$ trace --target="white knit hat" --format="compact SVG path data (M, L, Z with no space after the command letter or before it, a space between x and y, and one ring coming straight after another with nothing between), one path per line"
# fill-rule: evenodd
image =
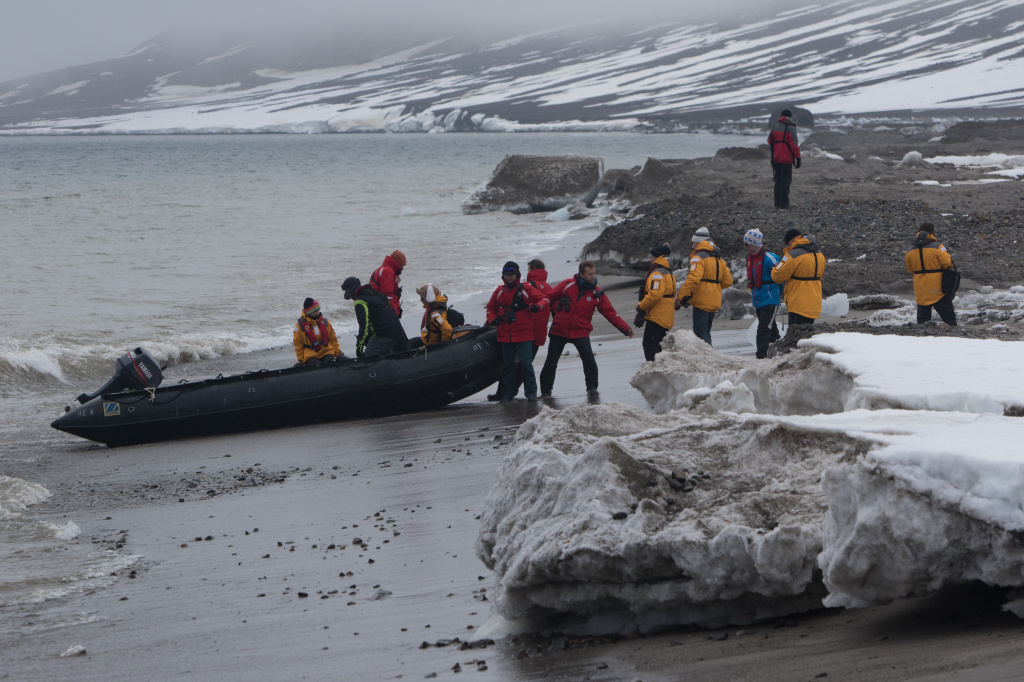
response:
M710 239L710 235L709 231L707 227L698 228L692 238L692 242L695 244Z
M747 231L744 235L743 240L745 244L755 246L763 246L763 233L755 228Z

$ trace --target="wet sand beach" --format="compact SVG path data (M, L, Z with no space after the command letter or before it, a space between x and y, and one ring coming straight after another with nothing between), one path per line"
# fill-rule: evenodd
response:
M783 621L718 631L688 630L638 638L563 639L552 633L479 643L474 632L491 617L487 592L494 580L474 554L479 517L499 464L519 424L542 410L586 404L581 365L574 353L560 361L553 402L488 404L484 392L449 408L417 414L123 448L107 448L82 442L21 466L55 495L37 511L55 521L71 517L83 530L79 539L137 559L110 587L17 609L3 625L4 663L0 678L19 680L70 679L417 679L463 671L489 679L646 680L743 678L756 669L764 679L809 679L819 672L893 679L986 661L982 653L966 659L953 651L965 643L1009 648L1022 629L1017 618L998 613L997 601L984 611L969 594L957 603L972 608L960 619L948 603L922 600L855 612L825 611ZM598 317L593 339L601 371L601 402L646 406L628 381L643 360L639 337L629 341ZM750 319L716 324L715 346L728 353L753 354L744 334ZM606 278L616 310L630 320L636 281ZM936 645L919 630L910 638L905 623L923 620L934 630ZM268 365L286 363L290 348L264 352L259 360ZM689 327L689 315L680 315L677 327ZM60 656L77 645L85 654Z

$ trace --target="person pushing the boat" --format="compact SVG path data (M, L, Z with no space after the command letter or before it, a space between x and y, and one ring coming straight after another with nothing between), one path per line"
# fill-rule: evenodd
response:
M353 300L358 324L356 352L358 357L382 356L411 349L409 342L398 318L387 297L368 284L363 286L357 277L348 277L342 284L345 299Z
M517 357L523 374L523 382L527 399L532 402L536 401L538 388L533 365L534 325L532 315L541 312L548 307L548 301L540 291L531 287L525 287L521 281L521 273L517 263L508 260L502 268L502 284L495 289L486 307L488 325L497 326L497 343L502 350L503 370L499 386L502 391L501 403L510 403L514 397L515 361Z
M314 364L318 362L329 362L343 356L333 328L330 323L320 310L320 304L310 296L304 300L302 313L294 327L293 342L298 364Z

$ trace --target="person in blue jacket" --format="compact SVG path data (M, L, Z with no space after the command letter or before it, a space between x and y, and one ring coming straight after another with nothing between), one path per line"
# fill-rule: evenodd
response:
M764 248L764 235L756 228L746 231L743 240L748 254L746 259L747 285L751 290L752 302L758 321L756 336L756 358L767 358L769 344L781 338L775 317L781 302L781 286L772 280L771 273L774 267L780 263L780 257Z

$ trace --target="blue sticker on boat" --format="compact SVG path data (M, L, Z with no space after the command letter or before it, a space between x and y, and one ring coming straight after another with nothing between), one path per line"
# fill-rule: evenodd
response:
M120 407L119 403L115 402L104 402L103 405L103 412L105 417L118 416L120 415Z

